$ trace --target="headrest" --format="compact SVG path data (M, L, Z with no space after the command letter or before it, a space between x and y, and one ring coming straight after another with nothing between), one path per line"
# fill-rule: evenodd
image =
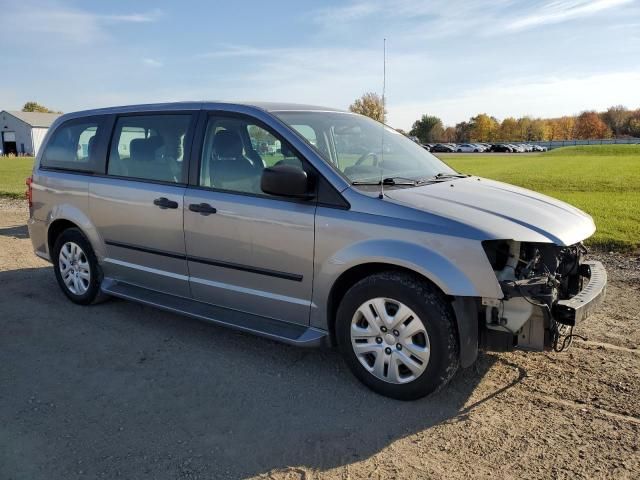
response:
M213 149L217 158L234 157L242 157L243 145L240 136L235 132L227 130L220 130L215 135L213 143Z
M93 154L93 150L95 146L95 143L96 137L94 134L89 140L87 144L87 155L90 159Z
M295 155L291 149L287 147L284 143L281 143L281 152L282 154L285 158L290 157L295 157Z
M153 136L145 139L133 139L130 143L130 159L136 161L151 161L155 159L156 150L164 144L162 137L157 136Z

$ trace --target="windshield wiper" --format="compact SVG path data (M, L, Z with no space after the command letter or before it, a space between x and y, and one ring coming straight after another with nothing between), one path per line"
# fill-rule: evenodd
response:
M466 178L470 176L470 175L465 174L455 173L442 172L435 175L434 178L438 179L455 178Z
M381 180L383 181L354 181L350 184L355 185L373 185L396 186L401 185L410 186L414 186L423 183L428 180L418 179L412 179L403 177L399 177L386 177Z

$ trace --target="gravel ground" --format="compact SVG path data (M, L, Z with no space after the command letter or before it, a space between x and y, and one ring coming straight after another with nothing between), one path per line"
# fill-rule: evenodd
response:
M300 350L116 299L97 306L82 307L71 304L58 289L50 266L33 255L27 234L24 202L0 201L0 479L150 478L210 479L215 478L339 479L380 478L514 478L640 478L640 469L640 294L640 264L638 256L594 254L608 266L610 282L607 300L602 311L587 320L576 332L588 337L564 353L533 353L483 354L473 367L459 372L444 390L418 402L398 402L370 393L352 377L336 352L329 350Z

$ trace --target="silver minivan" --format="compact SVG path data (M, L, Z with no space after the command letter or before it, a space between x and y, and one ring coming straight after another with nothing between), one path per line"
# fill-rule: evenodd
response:
M573 327L591 313L604 297L607 278L601 263L586 260L582 241L595 232L593 218L568 204L518 187L459 173L396 131L366 117L334 109L290 104L203 103L199 102L118 107L62 115L49 130L27 183L30 211L29 230L36 255L52 262L58 283L69 300L87 306L111 295L300 346L336 345L354 374L373 391L399 399L414 399L432 392L450 380L459 366L468 367L475 361L479 350L562 349L571 341Z

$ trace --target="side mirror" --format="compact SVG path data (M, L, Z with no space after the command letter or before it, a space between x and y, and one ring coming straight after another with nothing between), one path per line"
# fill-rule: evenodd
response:
M264 193L279 196L307 199L313 198L309 191L309 180L307 174L302 168L292 165L283 164L270 167L264 169L261 178L261 188Z

